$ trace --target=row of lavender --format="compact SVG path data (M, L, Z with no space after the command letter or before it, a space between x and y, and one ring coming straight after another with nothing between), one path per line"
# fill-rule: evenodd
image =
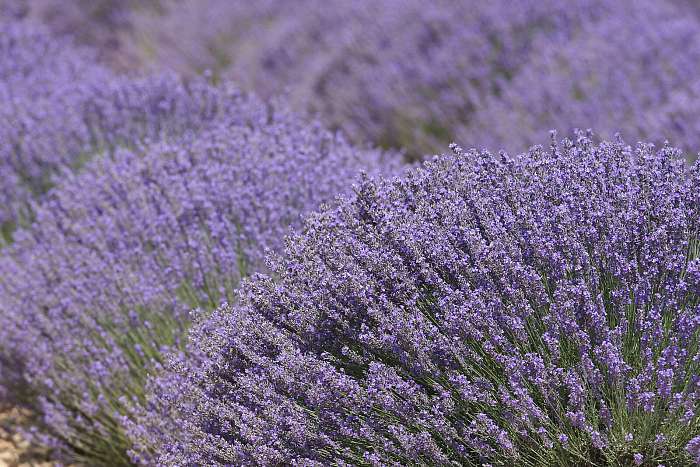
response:
M120 68L173 69L189 76L208 70L266 98L286 90L295 110L318 112L331 128L340 128L355 141L371 141L386 147L405 147L412 158L444 149L445 141L457 140L468 146L499 148L519 151L534 143L546 143L545 132L555 127L562 135L595 124L600 135L608 138L620 130L629 140L675 141L694 154L700 147L693 103L700 89L694 66L700 56L700 36L697 31L699 7L688 0L571 0L519 0L515 9L509 0L488 1L439 0L428 7L419 0L393 0L349 2L342 0L267 0L252 2L220 0L151 0L144 2L105 0L76 0L69 9L59 0L19 1L15 14L41 18L58 31L71 30L92 43L104 44L101 55Z
M698 168L686 169L680 153L641 144L635 151L621 142L597 144L581 134L547 149L537 148L517 157L456 149L399 179L401 153L364 148L365 139L389 147L405 146L413 157L454 138L475 145L522 149L552 127L599 126L603 137L618 129L632 137L696 147L692 128L699 25L685 3L523 2L522 10L510 11L509 2L439 2L428 11L419 2L339 2L333 9L315 2L212 2L195 31L181 27L196 4L157 5L172 21L153 26L152 9L130 17L129 30L155 48L158 69L168 62L169 27L190 44L202 45L217 61L194 65L213 69L205 77L119 75L98 61L96 53L52 34L26 12L4 12L11 18L0 34L0 215L7 244L0 253L0 393L15 403L27 405L43 416L29 435L57 453L91 465L700 463L700 421L697 412L700 291ZM354 146L303 113L314 111L355 140ZM267 101L226 84L229 77L260 93ZM272 97L289 85L288 104ZM350 190L359 171L370 173Z
M562 134L595 124L602 136L609 137L621 130L630 140L675 141L693 153L700 149L694 104L699 88L695 65L700 57L700 38L697 29L699 6L688 0L570 0L469 1L439 0L429 6L418 0L347 1L309 0L244 2L221 0L180 0L175 3L160 0L154 7L132 11L127 35L122 37L124 55L130 61L159 69L165 67L192 74L207 69L261 95L271 96L286 88L295 108L318 112L329 125L341 128L356 141L373 141L387 147L402 146L414 157L443 150L446 141L457 140L466 145L523 151L529 144L546 143L547 130L555 128Z
M9 241L0 258L0 343L0 367L5 395L40 412L44 423L34 438L86 463L128 463L128 442L120 419L134 402L144 402L143 388L150 368L170 348L180 347L192 308L211 309L232 294L242 275L265 269L264 256L268 250L280 250L288 225L299 225L301 215L349 188L349 182L361 168L370 173L393 171L399 157L353 147L315 121L296 116L281 102L265 103L230 86L213 86L201 78L185 83L170 74L142 79L116 76L73 49L31 22L15 22L4 30L4 87L12 99L3 118L4 172L14 174L5 207L21 206L25 215L19 219L18 210L6 209L4 221L24 224L21 229L8 233Z

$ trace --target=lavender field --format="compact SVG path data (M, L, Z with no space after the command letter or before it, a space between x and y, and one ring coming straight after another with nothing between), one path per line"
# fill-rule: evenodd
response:
M39 466L700 466L700 160L700 0L4 0L0 0L0 467Z

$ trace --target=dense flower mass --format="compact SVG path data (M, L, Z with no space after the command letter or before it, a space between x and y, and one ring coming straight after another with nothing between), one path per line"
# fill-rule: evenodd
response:
M299 224L301 215L346 189L359 170L376 173L391 166L379 151L356 149L317 123L299 118L280 103L268 105L232 89L216 91L227 96L225 114L205 127L186 126L184 133L98 155L79 172L64 171L59 184L36 206L33 226L16 232L14 243L0 256L0 382L27 386L43 414L48 435L38 438L83 460L111 465L126 462L123 431L118 421L132 398L139 400L149 365L158 361L161 349L179 345L192 307L212 308L230 295L242 276L263 269L266 250L279 250L288 227ZM193 106L224 105L221 101L209 102L203 90L192 97ZM158 119L158 107L145 107L147 118ZM169 117L178 117L178 108L165 107ZM119 114L103 116L112 123Z
M585 135L514 157L455 148L452 155L441 156L398 181L362 181L351 199L309 217L303 232L290 238L284 256L272 260L273 277L259 276L244 285L237 303L222 308L192 329L189 358L174 358L170 370L152 384L149 413L133 431L144 452L155 447L165 465L260 464L482 465L687 465L700 460L700 376L700 166L687 169L677 150L640 143L635 149L619 141L595 144ZM162 413L179 414L178 429L163 431Z
M329 124L340 127L356 139L373 141L389 146L406 146L414 156L432 150L454 135L455 128L471 119L486 96L500 93L503 87L537 49L540 41L562 42L573 36L586 24L611 14L622 16L627 1L578 0L563 2L556 0L520 1L516 9L509 0L487 1L441 0L429 4L416 0L347 1L307 0L288 2L273 0L255 2L207 0L205 8L199 0L164 4L169 16L141 20L138 50L149 51L149 61L191 71L210 68L266 96L288 89L291 98L298 106L319 112Z
M6 407L26 415L12 440L70 465L510 465L653 466L700 465L700 162L690 165L700 148L700 1L694 0L260 0L0 0L0 420ZM48 459L8 458L0 438L0 463L41 462ZM429 161L396 177L404 161ZM429 157L452 141L452 154Z

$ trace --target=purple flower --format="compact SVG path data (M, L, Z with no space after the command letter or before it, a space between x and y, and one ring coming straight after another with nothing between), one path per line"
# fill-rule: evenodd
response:
M687 443L686 449L695 463L700 463L700 436L696 436Z

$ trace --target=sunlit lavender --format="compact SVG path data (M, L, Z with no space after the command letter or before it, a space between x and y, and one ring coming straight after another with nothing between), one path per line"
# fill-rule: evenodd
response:
M438 0L429 4L415 0L0 0L0 465L182 466L279 465L671 466L700 465L699 361L700 283L700 111L700 6L689 0Z
M291 238L283 257L273 260L273 277L259 276L242 288L239 302L224 306L191 332L189 359L173 359L170 371L154 384L151 414L180 413L176 431L160 432L162 419L145 417L144 441L159 449L158 465L332 464L460 464L571 465L587 460L593 464L616 465L642 459L649 463L691 463L698 458L698 315L700 311L699 168L686 169L677 149L609 142L596 145L581 134L576 141L567 140L511 158L453 147L454 154L441 156L399 181L360 181L353 196L339 206L308 217L304 232Z

